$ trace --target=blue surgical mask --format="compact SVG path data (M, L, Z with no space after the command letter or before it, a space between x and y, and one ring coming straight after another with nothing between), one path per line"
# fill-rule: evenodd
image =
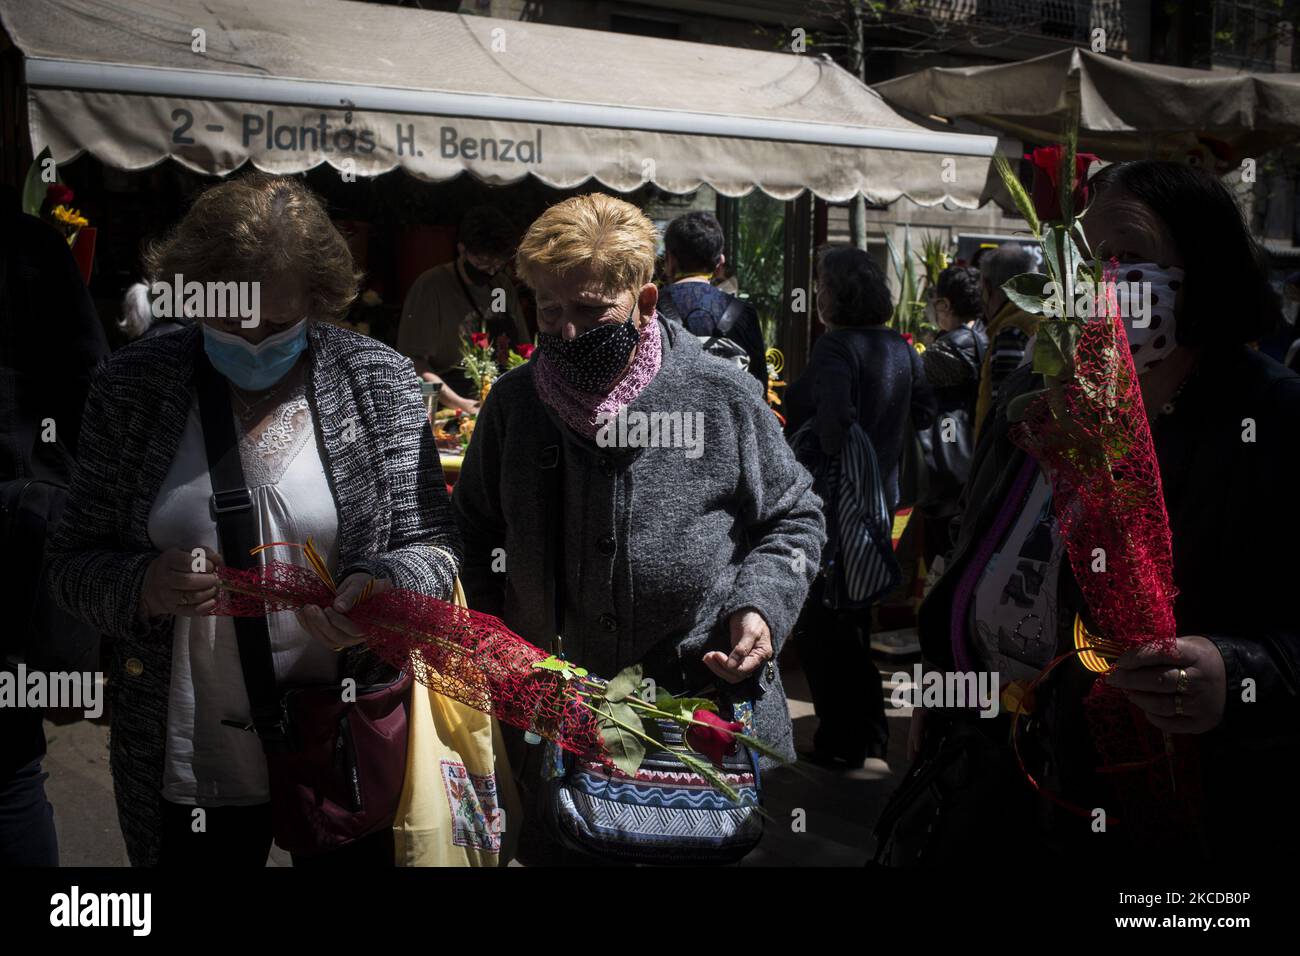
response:
M215 368L233 384L247 391L260 391L272 387L288 373L307 346L307 323L305 319L286 330L273 334L255 345L240 336L215 329L206 324L202 324L205 352Z

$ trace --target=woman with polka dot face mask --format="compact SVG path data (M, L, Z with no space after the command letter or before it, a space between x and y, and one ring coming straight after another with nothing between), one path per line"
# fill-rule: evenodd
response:
M1118 264L1118 299L1149 422L1172 539L1176 637L1172 650L1137 649L1121 656L1104 680L1124 694L1138 718L1196 748L1201 794L1193 833L1140 826L1115 827L1103 849L1086 821L1055 811L1027 785L1008 742L1010 717L916 710L908 746L923 761L934 761L935 799L893 811L894 834L878 835L897 865L923 860L935 867L996 853L1047 865L1143 857L1188 863L1242 861L1300 851L1291 790L1282 781L1292 765L1295 727L1300 726L1300 625L1294 602L1300 511L1290 508L1300 461L1300 377L1249 345L1269 332L1281 313L1248 228L1230 191L1212 176L1178 163L1146 161L1105 166L1089 183L1094 197L1080 224L1095 261ZM976 672L996 673L1003 685L1037 680L1050 660L1073 652L1075 629L1095 624L1066 551L1052 486L1035 461L1015 444L1009 406L1045 384L1028 362L1007 376L981 428L955 541L917 614L923 658L937 671L961 670L959 656ZM1065 665L1033 691L1031 730L1022 721L1018 747L1030 775L1055 778L1057 796L1078 806L1111 808L1118 795L1097 767L1083 705L1097 675ZM948 775L942 762L965 757L966 769ZM1105 573L1104 555L1094 554L1091 573ZM999 821L993 826L970 827L971 819ZM970 739L994 740L980 751Z
M1178 345L1176 336L1177 298L1185 277L1184 269L1151 262L1121 263L1116 281L1127 285L1126 295L1120 297L1122 322L1127 336L1136 370L1141 375L1153 369L1167 357Z

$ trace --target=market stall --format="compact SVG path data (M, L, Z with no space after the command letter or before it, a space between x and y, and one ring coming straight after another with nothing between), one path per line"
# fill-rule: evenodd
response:
M0 9L5 34L21 55L21 97L29 156L47 154L60 167L88 154L108 169L142 175L169 160L200 175L225 176L247 164L278 175L333 170L331 204L349 195L347 183L374 181L397 169L424 183L450 183L468 172L477 183L514 188L530 180L561 191L594 182L625 194L652 186L671 194L689 194L707 185L725 198L761 190L812 222L808 194L837 203L861 194L877 205L905 197L924 205L979 206L996 143L993 137L934 132L899 115L868 87L824 57L713 46L539 24L329 0L144 0L127 8L109 0L50 0L41 4L9 4ZM809 311L790 306L783 319L807 345ZM445 439L445 469L453 476L459 467L452 439ZM797 252L808 261L812 242L805 228ZM430 254L406 276L437 263ZM412 244L400 241L394 251L407 258Z

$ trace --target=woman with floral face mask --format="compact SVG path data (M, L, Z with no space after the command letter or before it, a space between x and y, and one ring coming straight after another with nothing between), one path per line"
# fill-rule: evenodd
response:
M664 689L700 690L717 683L742 687L754 704L754 732L793 758L788 710L775 662L815 571L825 531L810 475L795 462L753 376L702 351L697 339L656 316L657 289L651 281L656 243L654 226L636 207L608 195L590 194L552 205L529 229L517 253L518 272L536 293L539 335L533 360L497 380L481 411L452 502L467 546L462 578L472 607L498 616L522 636L606 678L637 662ZM532 817L525 821L519 855L537 861L557 858ZM517 767L542 749L518 746L511 759ZM536 782L536 758L522 771L524 787Z
M201 195L170 237L149 250L146 274L163 278L152 294L194 304L195 325L131 345L114 355L90 393L82 435L82 451L64 520L48 553L49 584L59 602L115 639L111 761L120 818L132 864L263 866L271 843L270 789L262 743L251 727L250 705L232 618L207 616L215 602L218 567L235 557L219 553L213 487L195 382L215 380L230 415L259 543L313 541L339 587L333 605L267 615L275 682L282 687L355 681L359 686L393 681L395 673L367 651L346 614L367 587L378 592L394 586L450 597L461 550L412 362L378 342L331 324L356 296L357 280L350 252L318 200L295 180L256 175L217 185ZM394 863L390 829L314 861L384 866ZM273 549L261 555L293 562L295 553ZM201 808L207 825L198 833L191 823Z
M1219 180L1179 163L1137 162L1107 167L1090 182L1095 197L1081 221L1087 241L1097 258L1119 262L1118 281L1129 284L1119 304L1150 424L1172 536L1177 641L1171 654L1146 648L1124 654L1108 679L1156 727L1195 751L1198 772L1173 787L1195 789L1200 811L1177 838L1139 823L1097 829L1098 811L1122 818L1093 747L1082 701L1096 676L1077 664L1054 668L1035 690L1017 741L1027 768L1055 797L1091 813L1070 812L1031 789L1011 749L1009 713L990 719L959 710L915 712L912 743L921 753L913 773L933 774L935 803L905 797L910 779L899 788L885 845L893 862L936 864L1002 856L1023 869L1057 861L1145 860L1163 863L1292 855L1300 841L1290 780L1300 729L1300 618L1295 605L1297 512L1287 507L1300 463L1300 378L1249 346L1278 318L1278 307L1237 204ZM998 674L1002 686L1035 680L1055 657L1072 651L1074 628L1088 613L1063 546L1050 486L1009 438L1008 401L1043 385L1028 362L1007 379L976 450L964 514L951 560L919 609L919 628L927 670L954 670L953 645L961 635L978 669Z

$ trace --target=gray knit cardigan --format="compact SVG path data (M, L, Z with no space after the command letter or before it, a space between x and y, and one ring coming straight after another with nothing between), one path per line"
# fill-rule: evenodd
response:
M555 621L547 619L548 595L553 586L546 573L547 516L558 504L546 498L542 450L560 440L563 448L566 596L564 650L567 657L605 678L637 662L661 673L682 670L692 690L714 680L700 660L708 650L730 651L727 619L741 608L755 607L767 621L778 653L794 625L818 567L825 536L824 516L809 473L795 460L753 376L702 351L697 339L676 324L661 321L663 352L661 370L629 407L629 413L679 413L703 420L704 432L699 455L674 446L603 448L563 425L537 394L531 362L504 375L494 385L479 416L452 502L466 545L461 577L472 607L500 616L511 628L542 648L552 648ZM764 667L749 689L756 693L755 730L791 760L795 756L787 704L778 669Z
M196 360L202 348L201 330L196 327L134 343L114 354L98 372L86 404L78 462L62 522L47 549L48 586L59 605L98 628L113 645L108 685L111 714L110 761L120 822L133 865L156 864L160 840L159 821L174 620L171 616L144 623L136 616L146 569L158 553L146 532L149 513L177 451L195 395L191 384ZM436 450L411 361L373 339L328 324L312 322L309 328L308 396L318 443L338 513L339 578L359 569L390 579L396 586L446 598L452 590L461 551ZM361 646L342 654L341 673L365 684L392 672Z

